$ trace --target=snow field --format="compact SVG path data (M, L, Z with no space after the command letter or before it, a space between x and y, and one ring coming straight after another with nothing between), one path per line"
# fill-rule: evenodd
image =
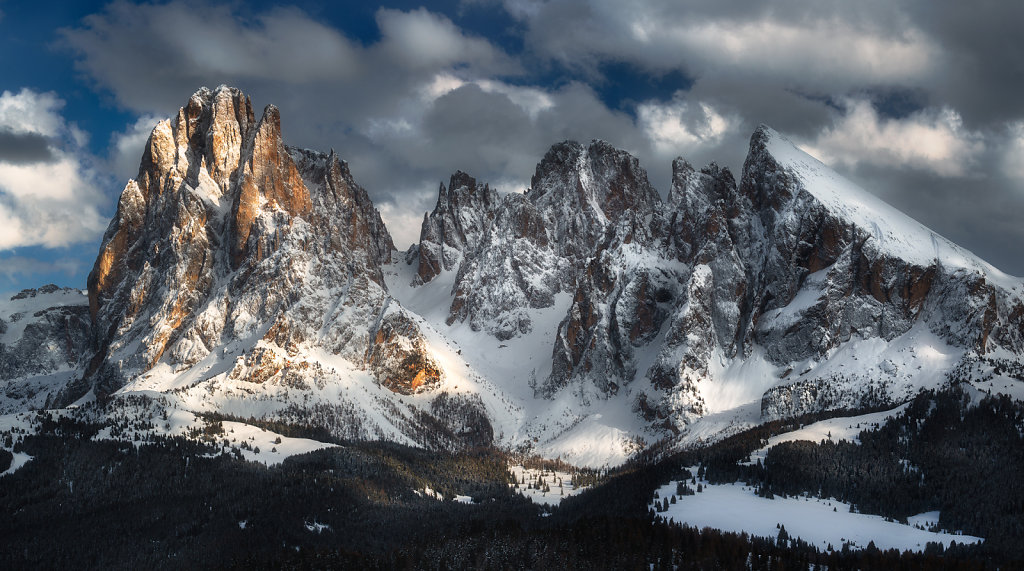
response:
M468 323L446 324L456 272L443 271L427 284L411 287L416 268L400 260L385 268L385 277L389 292L407 309L421 318L420 325L433 357L444 367L446 378L442 385L448 392L470 392L480 396L489 415L498 445L530 444L537 453L549 458L560 458L575 465L595 468L621 464L636 450L635 437L644 432L643 423L630 413L632 392L628 391L610 399L589 398L583 390L563 390L552 400L535 398L532 386L543 381L551 373L551 356L559 324L571 304L571 294L558 293L551 307L531 311L534 332L504 341L472 329Z
M231 441L231 451L238 450L246 460L258 462L270 466L282 463L287 457L338 446L334 444L325 443L311 439L286 437L268 430L238 422L223 422L224 433L221 439ZM244 449L235 444L236 439L239 443L244 442L249 442L249 447Z
M116 415L108 415L106 420L114 422L119 420L148 421L154 425L151 429L129 429L115 433L113 426L102 428L93 439L131 442L136 447L145 444L148 437L184 437L209 442L221 448L221 453L240 454L244 459L270 466L282 463L288 457L337 445L309 439L288 437L263 428L235 421L224 421L220 423L221 431L217 431L209 422L193 413L176 407L180 403L166 401L171 397L164 396L152 404L148 409L134 406L126 406Z
M939 512L931 512L908 518L908 525L886 520L881 516L850 512L850 505L836 500L807 497L793 497L768 499L755 495L754 488L741 483L714 485L699 479L702 491L690 496L679 496L660 515L673 522L699 528L705 527L763 537L778 537L783 526L790 538L799 538L821 549L840 549L848 542L852 548L864 549L873 541L876 548L922 551L929 542L938 542L948 547L950 542L965 543L982 542L983 538L944 532L931 532L921 528L931 521L937 523ZM656 504L675 495L676 486L674 482L658 488L651 510L661 511Z

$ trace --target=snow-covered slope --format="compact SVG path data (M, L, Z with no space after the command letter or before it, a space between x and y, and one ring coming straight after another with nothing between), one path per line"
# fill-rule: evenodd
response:
M787 539L800 539L824 551L830 549L841 550L847 543L854 549L865 549L871 544L881 550L924 551L929 543L939 543L946 547L952 542L967 544L983 542L983 538L944 531L930 531L924 527L937 521L937 511L910 517L906 525L875 515L853 512L849 504L832 499L825 500L811 497L764 498L756 495L753 487L741 483L713 484L700 480L701 492L691 495L681 495L664 510L656 505L662 516L671 521L700 529L705 527L762 537L779 539L781 544ZM677 482L659 488L655 502L664 502L675 495Z
M984 273L988 279L1008 288L1020 287L1020 280L1007 275L963 248L951 242L850 181L800 149L782 135L765 126L761 131L766 135L765 149L779 164L799 179L804 190L823 206L838 217L867 232L877 248L887 254L924 267L937 263L949 269L961 269Z

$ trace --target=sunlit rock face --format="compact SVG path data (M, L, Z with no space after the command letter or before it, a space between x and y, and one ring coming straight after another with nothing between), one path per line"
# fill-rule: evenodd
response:
M70 400L90 389L106 394L159 366L182 372L236 343L245 354L231 374L260 383L300 368L310 348L322 349L371 371L395 390L413 390L437 380L436 367L424 353L416 324L406 317L401 328L389 326L394 317L387 314L390 301L380 270L393 256L393 242L365 191L354 182L347 165L335 155L288 147L283 143L280 113L270 105L256 121L249 99L237 89L225 87L197 91L175 117L158 123L148 141L137 178L126 185L89 279L89 308L95 328L96 355L82 382L67 393ZM414 362L430 373L408 372ZM388 381L413 374L409 383Z

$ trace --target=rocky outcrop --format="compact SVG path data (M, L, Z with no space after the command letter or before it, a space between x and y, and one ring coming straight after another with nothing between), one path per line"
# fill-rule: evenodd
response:
M400 309L389 313L382 318L372 333L373 340L367 351L366 360L370 367L377 375L382 385L397 393L408 395L432 388L442 379L443 372L429 355L415 320L408 314Z
M36 289L26 289L0 303L0 414L47 406L66 385L81 374L92 355L90 343L92 333L87 298L80 290L47 285Z
M89 280L90 311L95 328L97 353L81 383L65 396L68 400L90 389L107 394L162 363L174 371L184 371L230 345L258 339L261 349L243 358L235 376L245 371L254 382L264 382L287 369L301 367L302 348L319 347L374 371L382 381L392 373L365 361L373 348L401 341L393 336L379 341L370 327L390 305L381 267L391 261L394 244L365 191L355 183L346 164L333 152L326 154L284 146L279 110L269 105L255 122L249 99L236 89L199 90L174 118L159 123L150 137L137 180L127 184Z
M441 183L435 208L431 213L425 214L417 247L418 265L415 285L427 283L443 271L458 271L467 255L471 255L492 223L500 199L498 194L486 184L479 187L475 179L459 170L451 176L448 187Z
M661 201L635 158L602 141L594 141L585 147L575 142L554 144L539 164L526 194L507 194L494 211L494 219L471 257L466 259L457 275L449 322L468 321L474 330L482 330L503 339L530 333L532 329L530 310L551 307L559 293L572 294L591 257L619 223L627 219L641 219L656 210Z
M796 414L815 407L848 406L898 395L910 377L865 392L866 380L830 373L826 382L807 365L794 372L794 363L822 363L847 343L871 339L890 342L923 325L953 346L983 352L997 339L1000 346L1020 351L1020 296L992 281L998 272L847 182L765 126L754 132L740 179L714 163L698 170L681 158L674 161L672 187L662 203L634 158L598 140L585 147L571 141L554 145L539 163L528 192L473 203L474 194L441 188L436 209L425 217L419 253L419 283L426 283L441 271L457 270L448 324L462 321L501 340L533 333L535 311L565 303L565 314L555 333L550 376L535 383L536 395L551 397L571 385L583 400L613 397L639 379L649 380L651 389L638 389L634 402L643 415L677 431L710 409L705 394L713 390L723 370L752 360L781 387L765 393L765 415ZM920 255L920 243L934 244L934 255ZM450 187L476 188L453 180Z

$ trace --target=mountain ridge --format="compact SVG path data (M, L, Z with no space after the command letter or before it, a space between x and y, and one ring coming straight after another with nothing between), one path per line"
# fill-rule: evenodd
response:
M156 125L144 151L138 178L127 183L89 279L87 333L35 360L49 365L4 373L4 412L70 403L118 392L161 391L184 409L323 424L341 437L390 439L427 447L453 447L492 442L595 465L617 463L657 439L684 442L726 417L717 434L772 419L820 410L904 402L919 390L942 385L957 371L989 372L1002 361L1019 363L1024 349L1024 285L845 180L764 124L754 132L740 178L714 163L698 170L681 158L673 161L672 185L663 201L636 158L603 141L556 143L542 158L525 193L502 194L459 170L440 186L434 210L424 214L419 242L400 256L378 212L338 155L285 146L278 108L268 105L257 122L249 98L234 88L197 90L177 115Z

